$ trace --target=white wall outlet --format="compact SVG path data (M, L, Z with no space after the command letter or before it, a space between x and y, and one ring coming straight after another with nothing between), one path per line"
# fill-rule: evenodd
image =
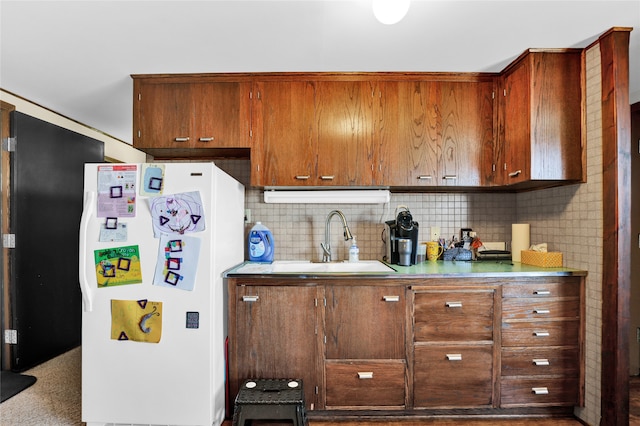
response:
M438 241L440 237L440 227L434 226L433 225L430 229L430 241Z

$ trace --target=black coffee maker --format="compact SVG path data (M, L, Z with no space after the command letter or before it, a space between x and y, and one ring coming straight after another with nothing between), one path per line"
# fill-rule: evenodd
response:
M397 264L407 266L416 264L418 244L418 238L419 224L413 220L412 216L408 208L402 206L405 210L398 212L395 220L385 221L386 243L386 262L393 264Z

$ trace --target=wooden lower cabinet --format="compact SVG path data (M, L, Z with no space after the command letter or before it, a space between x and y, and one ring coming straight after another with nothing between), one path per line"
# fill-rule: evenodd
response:
M502 314L501 393L500 407L572 406L584 404L584 381L582 367L582 356L584 320L584 282L578 276L560 280L552 278L532 280L516 280L503 286Z
M366 407L374 409L405 408L406 372L405 325L406 308L405 301L405 287L396 285L342 285L338 283L326 285L325 327L326 339L325 351L326 409L362 409Z
M389 408L405 408L405 384L406 364L404 360L370 360L326 361L325 365L326 381L326 408L331 409L353 409L378 408L382 407Z
M431 345L425 346L416 344L414 351L414 372L413 399L415 408L464 408L491 407L493 403L493 344L485 344L457 345Z
M569 410L583 404L584 396L584 277L478 278L415 279L365 278L227 278L229 294L229 368L230 402L234 398L242 381L251 378L300 378L304 380L307 412L338 419L370 415L398 416L425 415L444 411L473 415L495 413L518 414L520 410Z
M413 318L414 324L413 347L413 407L418 408L466 408L493 407L495 399L494 384L495 361L497 354L495 340L497 327L494 312L498 297L497 287L449 287L413 287Z
M317 390L321 385L321 378L318 374L318 368L322 352L318 341L317 326L319 322L318 301L322 296L322 289L315 286L298 286L258 285L259 280L230 289L229 326L230 391L234 399L242 382L250 378L262 379L275 378L299 378L303 380L306 407L310 409L318 405L318 395Z

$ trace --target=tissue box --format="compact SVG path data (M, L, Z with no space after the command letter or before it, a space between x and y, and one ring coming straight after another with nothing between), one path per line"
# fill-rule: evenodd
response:
M527 250L521 250L521 263L531 265L543 267L563 267L563 256L562 252L538 252Z

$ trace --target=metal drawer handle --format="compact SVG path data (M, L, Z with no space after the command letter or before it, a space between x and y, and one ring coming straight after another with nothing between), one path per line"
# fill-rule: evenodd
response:
M462 306L462 302L446 302L445 305L446 307L451 308L461 308Z
M448 361L461 361L462 359L462 355L460 354L446 354L446 357Z
M332 175L325 175L320 177L322 181L323 180L333 180L334 178L334 176Z
M548 388L546 387L536 387L532 388L532 393L536 395L545 395L549 394Z
M358 378L361 379L373 379L373 372L358 372Z
M547 331L534 331L533 334L533 336L538 337L549 337L550 335L551 334Z
M515 177L522 173L522 170L517 170L508 174L509 177Z
M177 137L173 139L175 140L173 141L180 142L186 142L190 140L190 138L188 137Z
M533 359L532 361L534 365L539 366L549 366L550 364L550 363L548 359Z
M550 310L548 309L534 309L533 312L535 314L549 314L550 312Z
M307 180L311 177L308 175L298 175L294 177L296 178L294 179L299 180Z
M430 175L421 175L416 178L419 180L427 180L432 179L432 176Z
M444 177L443 175L443 180L453 180L457 179L457 175L445 175Z
M535 295L549 295L552 293L548 290L534 290L533 293Z
M199 141L202 142L210 142L214 140L216 138L212 137L203 137L199 138Z
M386 295L382 297L385 302L399 302L400 300L400 296L398 295Z
M256 302L259 300L259 296L257 295L248 296L244 295L246 296L242 296L242 300L245 302Z

